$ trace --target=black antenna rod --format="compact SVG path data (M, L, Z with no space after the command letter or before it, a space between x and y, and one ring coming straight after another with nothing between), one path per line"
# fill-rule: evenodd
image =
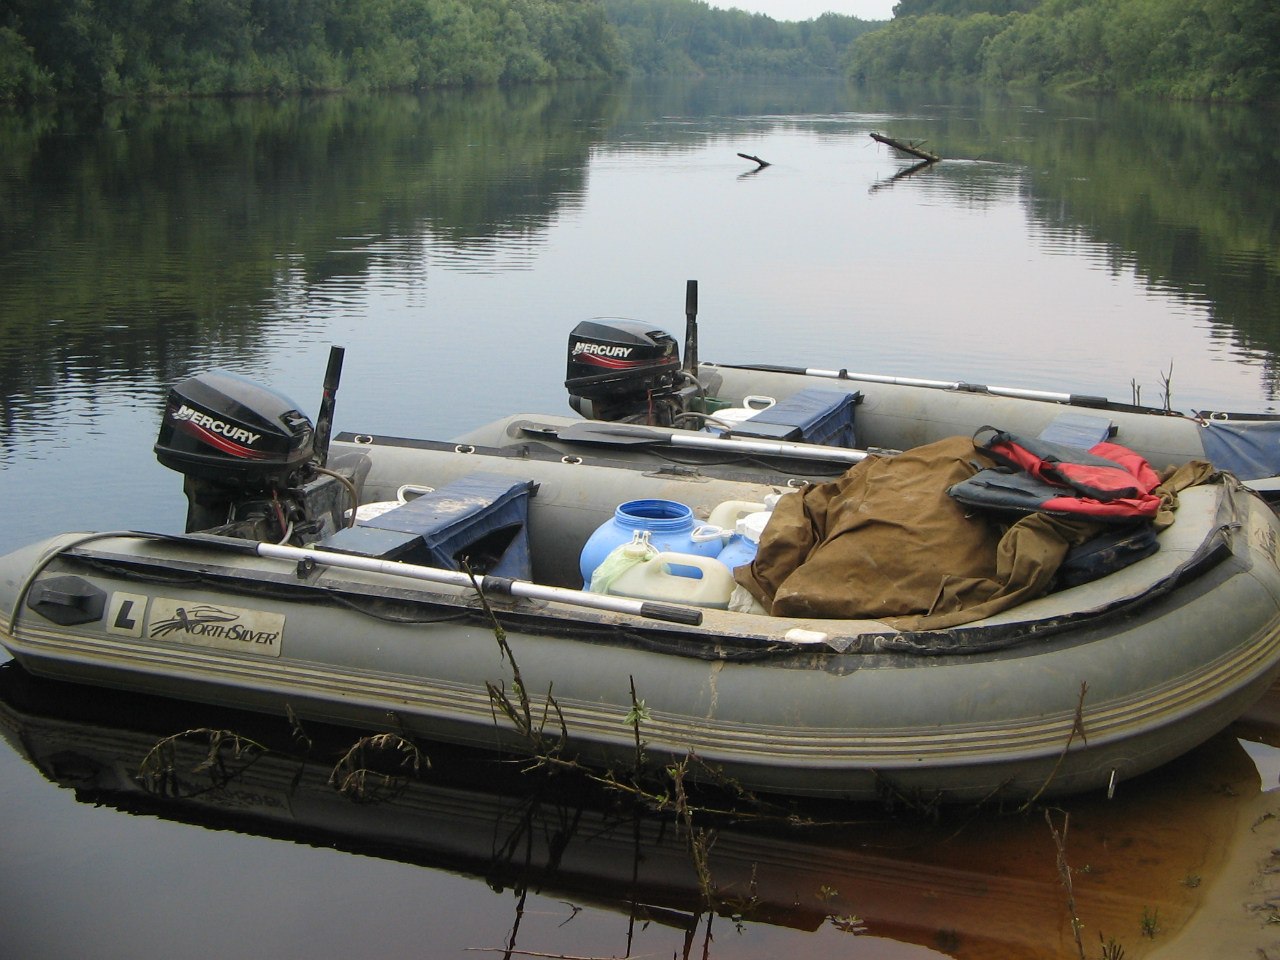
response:
M686 320L685 349L684 369L696 378L698 367L698 338L697 325L698 297L698 280L688 280L686 288L686 304L685 308Z
M322 400L316 424L313 445L314 452L320 466L326 466L337 391L341 376L341 372L345 351L343 347L332 346L324 379Z

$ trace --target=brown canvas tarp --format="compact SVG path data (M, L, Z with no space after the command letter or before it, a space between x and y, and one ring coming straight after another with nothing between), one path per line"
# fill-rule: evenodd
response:
M1033 513L1008 526L987 512L969 512L946 493L948 487L995 463L967 437L953 437L890 457L869 457L837 479L780 499L764 534L754 563L736 570L737 580L775 616L880 619L899 629L944 628L980 619L1044 594L1068 549L1089 539L1106 527L1098 521ZM1160 490L1171 510L1176 504L1172 488L1202 480L1209 466L1197 465ZM1156 523L1172 522L1168 509Z

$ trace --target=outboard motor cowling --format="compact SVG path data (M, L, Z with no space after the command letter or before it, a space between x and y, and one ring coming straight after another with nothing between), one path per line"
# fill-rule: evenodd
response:
M312 458L313 450L313 425L290 399L250 380L224 370L212 370L172 386L154 452L162 464L184 475L229 486L260 488L286 483L288 476Z
M250 527L266 517L263 529L275 534L292 522L280 497L280 491L303 486L302 471L312 461L314 431L311 421L291 400L261 385L224 370L214 370L186 379L171 388L154 450L160 463L184 475L188 503L187 532L218 528L253 515ZM258 536L259 532L245 530L247 535Z
M641 321L612 318L601 318L580 322L569 336L565 385L570 395L570 405L580 414L591 419L618 420L643 413L655 399L675 394L681 371L678 342L669 334Z

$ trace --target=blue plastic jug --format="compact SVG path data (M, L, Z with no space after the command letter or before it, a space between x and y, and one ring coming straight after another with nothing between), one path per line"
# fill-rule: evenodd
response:
M731 570L743 565L750 564L757 554L760 538L771 514L767 511L760 511L739 518L736 523L736 531L718 555L718 560Z
M626 501L617 507L613 518L596 529L586 543L580 555L580 569L585 584L589 584L594 570L615 547L631 541L636 530L647 530L650 535L650 542L658 551L714 557L721 553L725 540L719 535L703 537L694 535L696 527L692 511L688 506L674 501L655 499Z
M759 545L740 535L735 534L718 555L719 561L732 570L739 566L750 564L755 558Z

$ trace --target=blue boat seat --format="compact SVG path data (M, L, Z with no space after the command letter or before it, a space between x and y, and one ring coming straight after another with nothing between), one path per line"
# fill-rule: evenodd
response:
M801 442L852 448L856 442L854 419L854 407L863 400L861 394L815 388L807 388L781 400L733 427L731 434L736 437L774 441Z
M498 474L478 472L460 478L383 513L343 529L321 542L324 549L454 570L462 570L464 560L473 572L529 580L531 564L527 524L529 499L536 491L536 482Z

